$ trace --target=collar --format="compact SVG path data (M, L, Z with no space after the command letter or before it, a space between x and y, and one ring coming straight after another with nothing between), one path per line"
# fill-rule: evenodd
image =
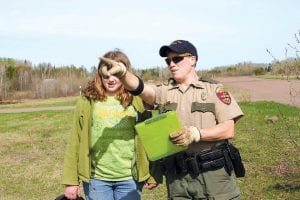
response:
M204 83L200 80L198 78L194 80L194 81L189 85L197 88L201 88L201 89L205 88ZM177 84L175 80L173 79L171 79L171 82L169 79L169 86L170 86L169 90L176 89L180 87L180 84Z
M194 80L191 84L193 86L197 88L203 88L201 89L205 88L204 85L204 83L198 79Z

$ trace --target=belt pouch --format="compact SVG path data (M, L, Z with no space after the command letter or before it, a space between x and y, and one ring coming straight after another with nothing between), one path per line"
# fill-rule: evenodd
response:
M177 174L186 173L188 172L187 165L185 161L186 155L185 157L184 153L178 153L175 157L176 168L176 172Z
M189 172L192 174L199 174L200 172L199 166L197 160L195 156L190 156L192 157L188 157L186 160L187 167Z
M229 144L229 147L231 159L233 166L236 177L244 177L245 175L245 170L240 154L238 149L231 144Z

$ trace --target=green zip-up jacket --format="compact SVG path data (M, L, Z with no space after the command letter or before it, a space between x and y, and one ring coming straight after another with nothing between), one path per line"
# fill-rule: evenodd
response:
M74 124L70 140L65 153L63 169L62 185L79 185L80 181L89 182L91 174L90 140L90 136L92 121L92 117L93 101L86 97L82 96L77 103L74 113ZM132 163L132 174L133 178L139 182L145 181L149 183L155 183L154 179L150 177L149 168L149 162L147 158L146 154L137 134L135 136L135 156ZM138 113L141 113L145 111L142 101L139 97L133 97L133 101L132 104Z

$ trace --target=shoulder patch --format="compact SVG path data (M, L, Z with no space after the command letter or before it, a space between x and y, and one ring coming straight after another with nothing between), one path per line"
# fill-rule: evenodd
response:
M213 84L218 84L219 82L219 81L206 77L201 77L200 76L199 81L212 83Z
M230 105L231 103L231 98L229 92L226 90L225 90L223 86L220 86L216 88L216 94L220 101L224 103L225 104Z

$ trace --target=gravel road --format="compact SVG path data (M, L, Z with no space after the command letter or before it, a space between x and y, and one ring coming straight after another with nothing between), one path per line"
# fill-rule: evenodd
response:
M242 100L243 97L249 98L249 100L254 101L264 100L277 102L291 105L295 106L300 107L300 80L289 80L291 81L284 80L262 79L251 77L230 77L226 78L215 78L221 82L230 89L237 100Z
M256 101L262 100L271 101L287 104L295 106L300 107L300 80L289 80L291 81L283 80L261 79L251 77L228 77L224 78L215 78L229 88L235 98L239 101L243 100ZM49 110L65 110L74 109L74 106L58 106L54 107L49 107L27 108L10 108L0 109L0 113L10 113L29 112Z

